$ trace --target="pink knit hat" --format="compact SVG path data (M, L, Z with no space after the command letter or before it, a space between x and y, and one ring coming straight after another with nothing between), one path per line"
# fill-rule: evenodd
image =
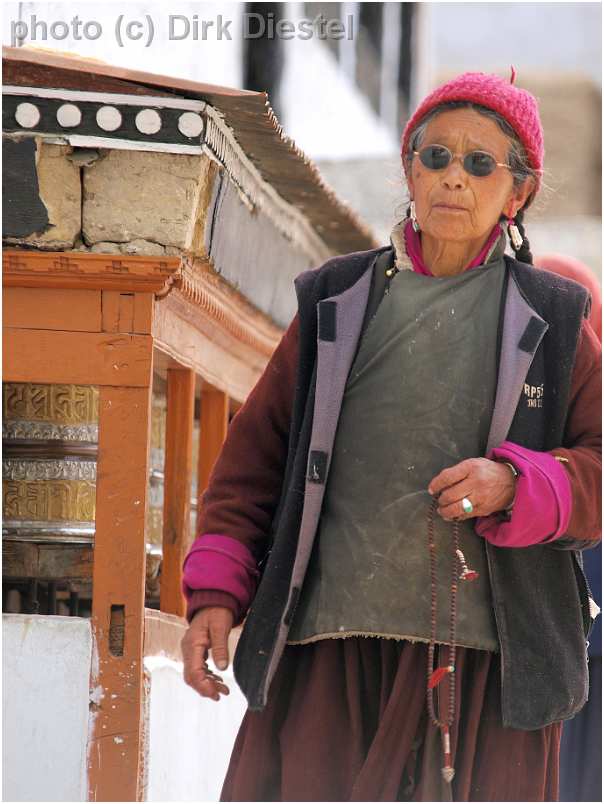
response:
M510 82L495 75L478 72L467 72L438 87L423 100L405 127L402 139L401 155L405 173L407 169L405 157L411 134L429 111L441 104L451 101L468 101L476 103L495 111L505 118L515 131L526 150L529 163L537 172L534 196L540 189L544 155L543 132L539 116L537 99L527 91L514 86L515 72L513 68Z

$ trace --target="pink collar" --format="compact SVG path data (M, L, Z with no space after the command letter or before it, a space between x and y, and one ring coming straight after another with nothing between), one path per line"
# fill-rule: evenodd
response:
M433 276L432 273L424 263L422 254L420 233L415 231L413 228L411 220L408 220L404 227L404 237L407 254L410 259L415 272L421 274L428 276ZM487 241L479 253L469 264L464 270L468 270L484 263L490 250L502 233L501 225L498 222L494 227Z

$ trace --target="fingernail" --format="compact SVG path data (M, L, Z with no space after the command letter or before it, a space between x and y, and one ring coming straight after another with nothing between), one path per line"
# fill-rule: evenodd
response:
M220 670L224 670L227 668L228 664L226 660L222 659L217 662L217 666Z

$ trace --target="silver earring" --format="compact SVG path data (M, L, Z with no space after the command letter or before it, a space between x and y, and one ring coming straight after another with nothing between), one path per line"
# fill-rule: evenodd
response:
M523 243L523 238L517 226L512 218L508 218L508 233L514 250L517 251L522 247Z
M410 216L412 223L413 230L416 232L420 231L420 227L416 216L415 203L412 199L410 202Z

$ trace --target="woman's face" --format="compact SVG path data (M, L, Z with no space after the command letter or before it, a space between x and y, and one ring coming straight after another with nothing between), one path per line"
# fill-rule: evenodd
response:
M442 111L429 121L419 149L434 144L444 145L459 158L454 158L445 169L437 171L426 169L417 156L413 157L408 182L411 196L415 202L416 215L421 231L439 240L462 241L486 238L503 213L508 217L513 217L526 200L532 188L533 180L529 179L514 189L511 171L504 167L498 167L487 177L475 177L466 172L459 156L474 150L483 150L492 155L498 163L507 163L510 143L495 121L469 108Z

